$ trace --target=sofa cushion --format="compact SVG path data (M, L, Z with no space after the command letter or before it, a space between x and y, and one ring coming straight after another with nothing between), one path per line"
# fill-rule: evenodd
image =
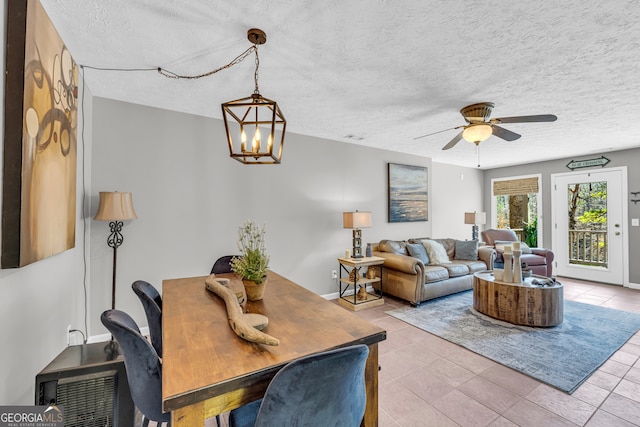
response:
M431 240L426 239L421 241L426 250L430 261L429 264L432 265L438 265L450 263L450 261L446 251L444 247L441 243Z
M424 265L429 265L429 259L425 248L423 244L417 243L409 243L406 245L409 255L422 261Z
M529 266L546 265L546 257L540 256L541 255L530 254L526 254L521 256L520 260L525 263Z
M449 263L442 266L447 269L450 278L451 277L455 277L467 275L469 274L469 268L467 265L460 263Z
M454 260L478 260L478 240L463 241L457 240L455 242L455 253Z
M406 248L406 241L385 240L381 240L378 246L378 250L382 252L393 253L403 255L408 255Z
M453 263L456 264L460 264L464 265L468 268L469 272L469 274L474 274L474 273L487 270L487 266L484 262L479 260L475 261L469 260L454 260Z
M425 283L431 283L449 279L449 273L447 269L442 266L427 265L429 266L425 266Z

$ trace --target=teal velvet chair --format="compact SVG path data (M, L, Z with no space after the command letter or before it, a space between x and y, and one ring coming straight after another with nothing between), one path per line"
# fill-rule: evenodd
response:
M360 426L366 406L366 393L364 377L365 366L369 351L367 345L357 345L320 353L296 360L286 365L276 374L266 390L264 398L231 411L229 418L229 427L263 427L286 426L351 427Z
M135 405L144 416L143 426L148 426L150 420L155 422L159 425L163 423L170 424L170 413L162 412L162 366L160 358L151 344L141 333L135 321L127 314L119 310L112 309L104 312L101 317L101 321L111 333L117 342L124 359L126 371L132 398Z

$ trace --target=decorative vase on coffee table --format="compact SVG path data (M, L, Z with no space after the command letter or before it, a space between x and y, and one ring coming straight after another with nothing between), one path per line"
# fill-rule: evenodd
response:
M246 294L249 301L257 301L263 298L267 281L267 277L264 277L262 283L258 284L255 281L246 279L242 279Z

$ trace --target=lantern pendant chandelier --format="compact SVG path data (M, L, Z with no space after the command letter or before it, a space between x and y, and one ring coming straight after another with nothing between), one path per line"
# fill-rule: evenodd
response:
M262 30L253 28L247 31L247 38L254 45L226 65L210 72L196 76L181 76L158 68L158 72L168 78L185 78L192 79L205 77L232 66L244 60L251 52L255 52L254 92L248 97L221 104L228 145L231 157L245 164L280 164L282 155L286 125L285 118L276 102L262 96L259 91L258 79L259 63L258 46L266 43L266 34Z

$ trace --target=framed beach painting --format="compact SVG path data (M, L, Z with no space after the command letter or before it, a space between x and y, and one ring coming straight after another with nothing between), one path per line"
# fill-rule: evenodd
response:
M78 68L42 6L39 0L8 1L7 15L6 78L4 116L2 235L1 268L20 267L75 247L76 201Z
M428 221L428 168L424 167L398 164L388 163L388 200L389 222L403 222Z

